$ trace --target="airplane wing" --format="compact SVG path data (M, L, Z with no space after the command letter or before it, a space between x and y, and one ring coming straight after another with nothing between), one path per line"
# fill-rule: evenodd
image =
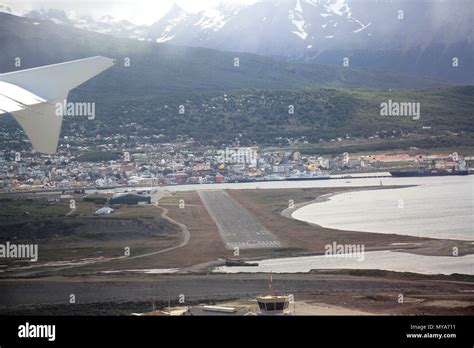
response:
M7 83L0 81L0 114L8 112L11 113L17 111L22 110L28 105L33 105L46 102L46 100L17 86Z
M11 112L13 116L27 134L28 138L36 151L47 154L53 154L56 152L60 134L63 117L55 115L56 109L55 104L46 103L42 103L17 111Z
M24 130L33 146L39 152L50 154L54 154L57 148L63 115L56 115L56 103L66 100L70 91L115 64L115 60L103 57L93 57L85 59L3 74L0 74L0 114L11 113Z

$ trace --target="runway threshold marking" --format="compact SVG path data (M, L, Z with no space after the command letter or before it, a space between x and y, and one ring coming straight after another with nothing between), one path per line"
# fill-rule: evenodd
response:
M233 249L237 247L241 249L274 248L281 248L282 246L279 240L258 221L246 208L236 201L225 192L221 190L199 190L198 193L206 209L216 225L226 246L227 249Z

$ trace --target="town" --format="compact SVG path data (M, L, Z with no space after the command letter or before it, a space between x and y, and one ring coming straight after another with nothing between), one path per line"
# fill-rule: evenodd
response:
M256 146L229 146L221 148L202 147L191 139L179 142L158 144L141 144L129 150L113 145L105 145L97 147L95 152L88 152L83 155L71 155L72 149L69 145L61 147L57 156L40 155L26 151L18 152L5 150L0 152L0 189L6 192L21 190L58 189L63 190L93 188L146 187L193 184L228 183L264 181L329 179L331 176L340 175L344 178L356 173L386 172L395 168L415 168L420 166L433 164L441 168L450 168L455 166L459 160L470 162L474 158L462 156L455 153L422 154L417 148L411 148L409 153L350 154L346 152L338 154L324 155L306 155L297 150L270 148L260 148ZM79 146L74 153L85 152Z

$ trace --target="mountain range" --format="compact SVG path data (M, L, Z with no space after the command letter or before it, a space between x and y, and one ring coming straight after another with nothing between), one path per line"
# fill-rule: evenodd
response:
M126 20L120 20L115 18L110 15L105 15L96 19L90 16L77 16L62 10L52 9L44 9L32 10L24 13L24 17L31 19L43 21L51 21L56 24L73 26L77 28L115 36L119 37L135 39L143 39L148 27L144 26L138 26ZM6 13L12 14L10 9L10 12L4 11Z
M474 83L474 15L474 3L469 0L396 0L261 0L249 5L223 3L215 8L191 14L175 4L165 15L150 26L138 26L126 21L106 16L96 19L89 17L77 18L55 9L30 11L23 15L29 18L47 20L120 37L186 46L201 47L233 52L245 52L303 62L341 66L345 60L351 68L398 72L468 84ZM458 63L453 66L454 57Z
M0 13L0 43L2 50L0 57L0 73L57 63L99 55L117 59L119 63L112 69L87 84L102 86L102 93L116 93L118 88L128 95L152 95L158 93L191 93L195 91L217 91L247 88L272 89L300 89L306 87L359 87L392 89L430 87L443 84L441 82L393 73L373 72L353 69L349 67L331 66L293 62L247 53L228 52L196 47L187 47L121 38L80 29L66 24L58 24L49 20L40 20L21 17ZM15 66L16 58L21 58L21 66ZM125 65L127 59L130 66Z

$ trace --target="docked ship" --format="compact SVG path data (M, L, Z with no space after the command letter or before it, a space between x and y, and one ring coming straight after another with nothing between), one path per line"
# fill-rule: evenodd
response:
M239 259L226 259L225 264L226 267L233 267L252 266L258 266L259 264L255 262L249 262Z
M469 169L464 161L459 161L454 166L446 168L439 168L435 166L432 166L428 168L420 168L415 170L411 170L391 171L390 174L394 177L415 177L438 176L465 175L469 175Z
M466 170L449 170L431 169L427 169L423 168L418 170L396 171L391 171L390 174L394 177L417 177L436 176L440 176L461 175L469 175L469 170L465 169Z

